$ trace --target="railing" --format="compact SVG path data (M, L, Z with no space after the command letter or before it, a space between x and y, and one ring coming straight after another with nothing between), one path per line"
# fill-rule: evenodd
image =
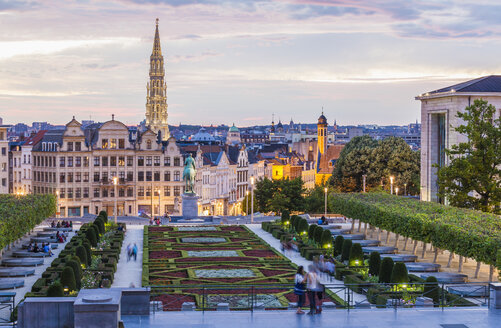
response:
M15 297L16 293L14 292L1 292L0 295L0 326L8 325L11 326L12 324L12 314L15 307Z
M333 302L325 304L325 308L340 308L349 310L355 308L392 308L396 310L400 308L419 307L430 307L441 308L473 306L489 306L489 283L474 283L447 284L441 283L419 283L397 284L367 283L362 285L348 284L325 284L324 302ZM184 285L180 286L170 285L151 285L151 311L178 311L188 308L201 311L211 311L218 310L222 303L228 303L228 310L242 310L253 311L257 309L284 310L296 307L297 296L293 294L294 286L290 284L234 285L220 284L222 285ZM354 290L361 291L355 299ZM366 296L364 300L358 300L361 296Z

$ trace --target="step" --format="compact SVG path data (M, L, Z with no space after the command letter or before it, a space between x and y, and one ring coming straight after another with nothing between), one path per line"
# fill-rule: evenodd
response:
M387 257L392 258L394 262L414 262L416 261L418 257L416 255L408 254L385 254L381 256L383 257Z
M47 231L54 231L71 232L72 230L72 228L60 228L50 227L46 227L42 230Z
M420 277L424 279L428 278L430 276L434 276L440 284L441 283L451 284L454 283L462 283L467 282L468 278L468 276L464 274L457 273L443 272L436 272L434 273L422 273L421 272Z
M363 239L361 240L352 240L353 244L357 243L361 245L362 247L373 246L379 246L381 242L377 240L373 240Z
M22 279L1 278L0 278L0 290L10 289L14 289L19 288L24 286L24 280Z
M366 253L371 253L376 251L380 253L381 254L393 254L397 253L398 249L396 247L386 246L369 246L367 247L362 247L363 252Z
M349 234L351 230L352 229L328 229L331 231L332 235L342 235Z
M56 239L55 238L43 237L33 237L29 240L33 243L55 243L56 241Z
M41 258L12 258L10 259L6 259L2 260L2 266L12 267L23 266L23 267L28 266L34 266L43 265L45 259Z
M35 273L35 269L23 267L11 267L7 268L0 268L0 277L15 277L32 275Z
M20 251L14 251L12 254L13 257L22 258L40 258L47 257L51 256L47 253L41 252L34 253L36 252Z
M58 248L58 244L56 243L50 243L51 249L56 249ZM22 249L28 249L29 245L30 244L22 244Z
M424 262L409 262L405 264L409 272L437 272L440 270L441 266L440 264Z
M353 240L363 240L365 237L365 235L363 234L343 234L344 239Z

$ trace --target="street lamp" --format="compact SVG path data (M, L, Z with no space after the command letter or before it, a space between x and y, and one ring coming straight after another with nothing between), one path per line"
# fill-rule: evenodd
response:
M366 179L367 175L365 173L363 176L362 174L363 182L363 191L365 194L366 190Z
M407 196L406 187L407 187L407 183L404 183L404 196Z
M160 189L157 189L158 199L158 205L159 203L158 211L158 215L161 216L161 198Z
M56 194L57 200L56 204L57 204L56 214L56 218L59 218L59 212L60 208L59 199L59 190L56 190Z
M248 215L249 209L249 190L246 190L246 197L247 195L246 200L246 215Z
M391 191L391 194L393 194L393 187L394 177L392 176L390 176Z
M324 189L325 198L324 207L324 216L328 215L327 214L327 195L328 189L326 186Z
M254 178L252 175L250 179L251 185L251 224L254 223L254 204Z
M117 189L118 177L114 176L113 178L114 192L114 221L116 225L117 223Z
M398 194L399 189L397 186L395 189L396 193L397 196Z

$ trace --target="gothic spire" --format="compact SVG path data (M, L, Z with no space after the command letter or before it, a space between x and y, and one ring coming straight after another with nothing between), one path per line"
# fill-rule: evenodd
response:
M158 25L159 24L159 20L157 17L156 22L156 28L153 47L152 53L152 57L155 56L155 57L162 56L160 40Z

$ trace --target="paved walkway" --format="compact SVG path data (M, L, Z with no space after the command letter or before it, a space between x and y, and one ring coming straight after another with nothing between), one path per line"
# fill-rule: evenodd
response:
M263 230L260 225L254 224L248 224L247 227L272 247L281 252L281 245L279 240L275 238L269 233ZM302 265L307 271L308 266L314 263L303 258L298 252L292 251L282 255L288 258L294 263L298 265ZM321 282L325 284L343 284L343 281L336 280L335 278L329 279L324 276L321 277ZM367 300L365 296L357 293L353 293L354 301L358 303L363 302ZM344 290L330 289L336 294L343 299L345 299Z
M119 260L112 287L135 287L141 287L142 273L143 243L143 237L144 225L137 225L129 224L127 228ZM129 261L127 261L127 244L133 246L135 242L138 248L137 260L135 262L133 258Z
M269 327L276 328L304 328L313 327L317 328L326 327L362 328L389 327L414 328L422 327L431 328L491 328L498 327L501 320L501 310L487 310L486 308L468 309L451 308L443 310L437 309L400 309L396 312L392 309L376 309L338 310L324 310L322 314L313 316L297 315L292 311L257 311L253 313L246 311L219 312L215 311L205 313L198 311L160 312L150 316L121 316L126 328L167 328L171 327L200 328L228 328L232 327L245 328L254 327L265 328Z

